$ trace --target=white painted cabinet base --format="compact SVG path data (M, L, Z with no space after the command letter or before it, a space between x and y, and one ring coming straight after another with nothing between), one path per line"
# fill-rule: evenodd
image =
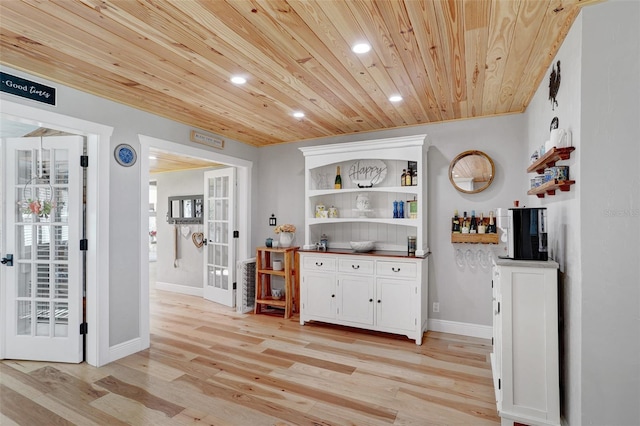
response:
M367 255L350 255L322 252L300 251L300 283L301 301L300 324L304 325L307 321L318 321L378 331L405 335L420 345L427 326L428 263L427 258L399 257L391 257Z
M498 259L493 269L493 350L491 360L498 412L501 418L502 425L511 425L516 422L532 425L560 425L559 393L558 317L557 294L557 262L519 261Z

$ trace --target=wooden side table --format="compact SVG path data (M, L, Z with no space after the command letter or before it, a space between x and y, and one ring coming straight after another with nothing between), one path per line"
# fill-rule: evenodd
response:
M284 318L289 319L294 311L299 311L299 305L298 258L298 251L299 247L275 248L269 247L258 247L256 251L256 287L255 292L256 296L254 313L257 314L261 313L263 305L280 307L284 307ZM284 278L285 284L285 296L281 299L274 299L271 295L271 276L280 276ZM283 269L278 271L273 270L271 262L271 253L279 253L283 255Z

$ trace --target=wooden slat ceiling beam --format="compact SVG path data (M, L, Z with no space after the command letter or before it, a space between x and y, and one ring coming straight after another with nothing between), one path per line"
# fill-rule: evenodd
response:
M581 7L594 0L186 0L182 1L119 0L16 0L0 2L0 63L105 98L255 146L476 117L524 112ZM352 44L366 39L374 48L362 56L351 52ZM249 79L246 85L236 87L229 78L238 73ZM394 104L387 99L399 93L405 100ZM292 117L293 111L305 112L303 120Z

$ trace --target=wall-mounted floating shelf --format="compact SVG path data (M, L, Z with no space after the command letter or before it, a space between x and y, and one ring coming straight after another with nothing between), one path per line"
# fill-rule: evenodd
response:
M533 173L544 174L546 168L555 166L557 161L566 160L570 158L571 154L575 149L575 147L556 148L554 147L539 159L527 168L527 173ZM565 191L570 191L571 185L575 184L575 180L552 180L530 190L526 193L529 195L535 195L539 198L543 198L547 195L551 196L555 195L556 190Z
M559 189L561 191L569 191L571 186L576 182L573 180L553 180L548 182L547 182L540 186L532 189L527 192L528 195L535 195L539 198L544 198L546 194L551 195L555 195L555 191Z
M467 243L490 244L498 244L498 234L496 233L475 234L459 233L451 233L451 243Z
M562 160L566 160L570 158L571 154L575 149L575 147L557 148L554 147L548 152L527 168L528 173L536 172L539 174L544 174L545 167L546 168L555 166L556 162Z

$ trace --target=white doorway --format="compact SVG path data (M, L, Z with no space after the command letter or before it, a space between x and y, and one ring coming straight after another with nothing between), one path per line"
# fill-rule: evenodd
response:
M87 282L86 293L87 331L85 347L86 351L86 362L94 366L100 366L109 362L109 317L108 312L109 278L109 217L101 212L109 212L109 178L110 138L114 128L4 100L0 100L0 117L3 121L30 124L37 127L44 127L72 134L84 136L87 142L87 151L92 167L87 168L87 214L87 231L86 278ZM6 234L7 224L4 215L0 220L0 251L5 254L7 249ZM4 327L0 327L0 359L6 358L7 341ZM7 279L5 272L0 272L0 305L6 301L7 295L5 290ZM5 143L1 143L0 162L4 160ZM3 194L6 194L6 183L3 179L0 183ZM7 198L2 196L3 204Z
M141 199L143 203L140 209L141 214L140 223L149 223L149 207L147 202L149 195L149 151L154 150L160 150L184 156L188 156L201 160L207 160L222 165L233 167L236 173L237 185L237 211L246 213L237 215L236 229L240 231L237 243L237 259L245 259L251 257L250 250L251 238L251 220L249 212L251 211L251 186L252 162L222 154L221 152L215 150L196 147L142 135L139 136L141 147L139 159L141 163ZM141 315L141 321L144 321L148 337L149 323L149 270L148 265L142 265L140 281L145 288L141 288L141 313L143 309L146 314ZM149 258L149 237L146 225L141 236L140 259L145 260ZM158 222L166 218L157 217ZM161 200L157 202L165 202Z

